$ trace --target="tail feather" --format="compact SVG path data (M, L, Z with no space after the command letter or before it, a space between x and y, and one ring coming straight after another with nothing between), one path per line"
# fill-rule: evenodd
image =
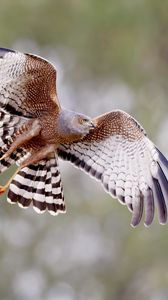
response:
M45 185L47 173L46 165L46 161L45 160L38 163L37 168L37 170L34 179L32 197L33 203L33 207L36 212L41 214L45 212L47 207L46 205L45 196Z
M46 203L48 210L51 215L55 215L57 212L57 210L54 202L52 190L52 177L49 162L47 165L47 173L45 185L45 193Z
M15 203L17 202L19 206L23 208L27 208L30 205L33 193L33 187L34 181L38 167L39 166L33 166L36 167L32 170L30 165L30 167L26 167L21 170L15 177L10 186L8 194L7 201L10 203Z
M8 202L13 203L17 202L20 207L27 208L32 202L34 210L38 213L43 213L47 208L50 214L55 215L61 212L65 212L65 206L62 188L60 175L58 167L56 158L52 158L48 160L43 160L35 165L31 165L27 167L22 169L15 177L10 186L8 194Z
M58 168L57 170L54 166L53 160L51 163L51 170L52 176L51 181L52 187L53 201L55 205L56 213L56 214L61 213L65 213L66 211L66 210L64 202L63 186L62 185L61 178Z
M45 193L46 203L48 210L50 214L55 215L57 211L55 205L53 198L52 189L52 177L49 162L47 165L47 173L45 185Z

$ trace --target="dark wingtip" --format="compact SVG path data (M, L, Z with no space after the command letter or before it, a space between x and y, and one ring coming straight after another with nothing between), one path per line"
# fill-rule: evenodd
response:
M164 197L159 181L155 178L153 178L153 179L154 195L155 193L154 199L156 203L158 209L158 213L159 223L162 224L166 224L167 220L167 209Z
M3 58L6 53L10 52L15 53L15 51L11 49L5 48L1 48L0 46L0 58Z
M149 188L146 192L146 194L144 196L144 204L145 214L145 218L144 223L145 227L149 227L152 223L154 218L154 199L152 190Z
M168 169L168 161L164 155L162 154L158 148L156 148L157 151L159 155L159 159L164 166Z
M143 198L141 194L139 197L139 198L136 199L136 202L134 199L133 204L133 209L131 223L130 225L134 228L139 225L140 222L142 217L143 211Z
M158 209L158 215L160 224L165 224L167 221L167 205L165 204L168 204L168 161L164 155L156 148L158 155L156 169L153 173L152 171L153 182L153 186L154 198L156 205Z

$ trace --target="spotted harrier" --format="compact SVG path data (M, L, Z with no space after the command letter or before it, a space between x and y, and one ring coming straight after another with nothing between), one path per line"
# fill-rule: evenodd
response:
M66 211L61 180L58 163L59 158L69 161L102 183L105 189L113 198L117 198L122 204L126 205L132 213L131 223L134 227L140 223L144 211L144 223L147 227L153 222L155 206L157 207L159 222L163 225L167 220L168 184L168 161L150 140L145 131L135 119L121 110L114 110L92 119L85 115L61 108L56 91L56 69L50 62L36 55L22 53L8 49L0 48L0 173L16 163L17 168L13 175L4 186L0 186L0 194L4 193L9 187L7 199L10 203L17 203L21 208L26 208L32 203L34 210L38 213L44 213L47 209L50 214L55 215Z

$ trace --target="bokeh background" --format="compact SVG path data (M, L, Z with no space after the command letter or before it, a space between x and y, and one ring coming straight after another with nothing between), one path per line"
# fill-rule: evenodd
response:
M54 63L58 72L57 88L62 106L94 116L116 108L125 110L133 115L146 129L150 137L168 157L168 51L168 1L148 0L54 0L0 0L0 45L26 52L31 52L42 56ZM38 216L31 208L25 211L16 206L10 206L2 196L0 202L0 300L7 300L154 300L168 300L168 225L160 226L156 217L151 228L145 228L142 223L138 228L132 229L129 224L131 216L128 210L110 197L97 182L67 163L60 162L68 214L55 217L46 214Z

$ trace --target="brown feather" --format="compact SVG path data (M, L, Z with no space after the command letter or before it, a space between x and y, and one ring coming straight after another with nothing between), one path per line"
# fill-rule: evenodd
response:
M98 141L106 139L111 136L116 135L120 135L125 139L132 141L137 140L143 138L146 133L144 130L135 119L126 113L122 111L118 110L114 111L112 111L99 116L93 119L93 122L96 124L96 128L90 131L90 133L85 137L84 137L83 141L91 141L95 140Z

